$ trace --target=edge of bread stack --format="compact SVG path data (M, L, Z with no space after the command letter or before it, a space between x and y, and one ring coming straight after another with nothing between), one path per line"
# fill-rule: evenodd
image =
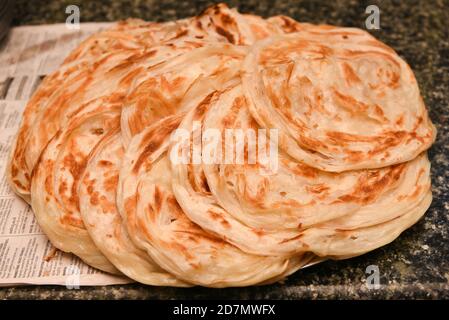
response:
M76 255L89 265L110 273L121 274L147 285L227 287L274 283L306 266L325 259L344 259L363 254L391 242L423 216L431 202L430 164L426 152L435 139L436 131L429 118L412 70L392 49L361 29L301 23L284 16L266 18L240 13L219 3L191 18L161 23L127 20L88 38L68 56L58 70L46 77L28 103L10 156L7 174L12 189L31 205L40 226L56 248ZM186 147L201 146L201 133L208 129L218 130L224 137L226 130L255 130L268 141L275 129L278 144L275 171L262 175L268 164L258 160L249 164L246 150L243 163L220 161L210 163L172 161L180 146L172 137L180 130L190 133ZM259 150L265 143L260 141L255 147Z

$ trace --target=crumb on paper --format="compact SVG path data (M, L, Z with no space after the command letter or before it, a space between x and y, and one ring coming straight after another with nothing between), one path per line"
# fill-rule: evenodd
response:
M53 259L56 255L58 251L59 250L55 247L52 247L49 252L44 258L45 261L48 262Z

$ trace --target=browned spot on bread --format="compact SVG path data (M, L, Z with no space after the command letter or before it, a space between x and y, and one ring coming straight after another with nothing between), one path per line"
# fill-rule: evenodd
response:
M60 185L59 186L59 192L60 194L64 194L67 190L68 189L67 184L67 182L66 181L62 181Z
M290 105L290 103L288 100L286 95L281 96L274 92L274 88L272 86L268 85L266 87L268 97L269 97L272 102L274 107L282 111L282 110L288 110ZM286 113L286 111L282 112Z
M404 123L404 114L402 114L396 119L395 124L398 126L402 126Z
M70 153L64 157L63 162L64 168L68 169L72 176L73 180L71 187L71 193L70 197L64 199L68 202L68 203L76 207L79 212L79 199L77 189L77 183L79 179L84 171L86 167L86 158L82 158L78 162L75 157L72 153Z
M41 152L35 165L31 172L31 176L29 179L31 180L40 168L40 164L44 155L45 152ZM45 160L44 165L44 172L48 172L48 173L52 172L53 168L53 162L50 160ZM56 136L54 137L48 141L43 150L45 150L53 139L57 139ZM57 134L60 134L61 130L60 132L59 130Z
M288 199L278 202L276 202L273 204L274 208L285 207L294 208L301 207L301 205L297 200L293 199ZM314 204L314 200L313 200L309 202L311 203L309 204Z
M318 194L324 193L330 190L329 186L323 183L317 183L319 184L309 185L308 185L305 187L306 189L309 193Z
M175 251L181 254L189 261L195 260L195 258L189 251L187 247L182 244L178 242L172 241L173 242L168 242L167 244L170 249ZM195 268L199 268L199 265L194 263L190 262L190 265Z
M74 216L71 214L65 214L61 217L60 218L60 223L63 225L69 225L80 228L85 229L83 221L79 218Z
M235 44L236 44L234 37L234 35L230 32L220 26L217 26L215 27L218 34L226 38L230 43Z
M196 269L200 269L201 267L202 266L198 263L196 263L190 262L189 264L192 268Z
M354 189L352 193L340 197L336 202L342 201L343 202L354 202L364 204L370 203L376 199L386 189L400 179L405 169L405 164L399 164L393 166L387 170L384 174L380 174L375 171L370 171L360 176Z
M315 60L319 60L324 59L332 55L333 53L333 49L327 46L321 45L320 44L317 48L310 50L311 53L315 53L317 56L313 59Z
M235 24L235 20L230 16L226 14L222 14L220 20L221 18L221 22L226 26L227 25Z
M105 168L113 166L113 163L111 161L105 160L101 160L98 162L98 166L101 167Z
M198 48L203 47L204 43L200 42L193 41L187 40L186 40L183 42L187 45L189 45L193 47L194 48Z
M211 192L208 184L207 181L204 171L202 171L201 178L201 190L206 194L210 194Z
M44 186L45 184L45 190L48 195L53 195L53 183L52 178L53 180L53 175L52 171L47 171L48 173L46 177L45 176L45 181Z
M173 195L168 195L166 200L171 214L175 217L179 218L184 216L184 213L182 209L178 203L176 199Z
M113 213L116 211L116 207L114 202L110 202L105 195L102 195L98 197L99 203L103 213Z
M89 201L91 205L96 206L100 206L102 213L112 213L116 212L116 207L114 202L109 201L105 195L101 195L98 191L95 191L94 187L95 183L95 179L85 181L87 188L87 193L89 196ZM117 189L118 175L115 175L110 178L105 180L104 185L106 189L106 192L110 192L113 193Z
M150 241L154 238L152 234L148 228L146 223L145 220L137 218L136 220L137 224L137 225L139 229Z
M163 201L163 193L159 186L156 185L155 187L154 196L154 205L157 213L159 213L161 209Z
M141 153L136 161L134 166L133 169L133 173L137 173L139 169L147 158L160 147L163 141L164 140L160 137L156 137L156 138L149 142L146 146L142 153Z
M378 145L373 149L368 152L369 156L383 152L394 146L398 145L402 142L408 137L413 137L414 133L414 132L408 133L410 132L402 131L394 131L392 132L388 132L384 133L381 137L375 137L373 138L378 140Z
M143 71L143 67L138 67L134 69L121 79L120 82L119 86L122 87L129 87L134 79L138 76L137 75ZM124 96L123 97L124 99Z
M385 123L388 123L388 119L386 118L382 108L377 104L375 104L374 107L374 112L377 117L377 120L379 120Z
M318 176L319 170L304 164L297 162L299 163L295 163L295 165L293 167L289 166L291 171L293 171L294 174L305 177L310 178L314 178Z
M207 212L212 219L217 221L218 222L223 225L223 227L227 228L227 229L231 228L231 226L229 222L219 213L214 211L211 209L210 208Z
M282 28L285 31L283 32L290 33L295 32L301 30L300 24L294 20L286 16L280 16L279 18L281 19L283 23Z
M126 213L128 214L134 212L136 208L136 196L134 195L135 196L131 196L125 199L124 204L124 208Z
M227 220L222 220L219 222L223 225L222 226L229 229L231 226Z
M195 243L199 243L199 239L191 235L189 235L188 238L189 240Z
M24 185L18 180L14 179L13 182L17 187L21 189L26 190L29 188Z
M264 230L260 229L256 228L258 229L254 228L256 229L251 229L252 232L256 234L256 235L260 237L265 235L266 234Z
M177 128L182 118L178 116L168 117L162 121L160 127L154 128L147 133L143 138L141 142L141 148L144 144L144 150L140 154L135 163L132 172L137 173L140 168L147 158L160 147L165 140L173 130Z
M209 93L198 105L195 109L194 116L193 118L196 120L201 119L205 113L208 109L212 100L212 99L216 93L216 91L212 91L214 92Z
M345 149L344 151L346 154L346 160L348 160L350 162L355 163L362 160L366 156L364 152L355 150Z
M245 98L241 96L235 98L233 102L230 110L222 120L222 123L225 128L231 128L235 121L238 115L240 109L244 106L245 102Z
M157 50L149 50L151 51L138 52L132 55L125 59L119 64L108 70L108 73L116 72L130 67L133 65L152 57L153 56L157 53Z
M193 164L189 162L187 165L187 178L192 188L195 192L200 192L200 189L197 187L195 179L193 170L194 170Z
M90 202L92 205L97 206L99 203L99 193L96 191L91 190L90 195Z
M356 84L361 82L360 78L358 77L356 73L353 69L348 63L345 62L341 65L343 65L343 68L345 79L348 85Z
M90 130L91 133L95 135L102 135L104 133L104 129L102 128L94 128Z
M420 193L422 189L422 186L418 185L413 192L409 197L412 199L416 198Z
M357 100L351 96L342 94L342 93L335 89L333 89L333 92L336 102L346 110L353 114L357 114L364 113L369 109L369 105Z
M14 164L12 164L11 167L11 173L12 177L16 177L18 173L18 169L16 165Z
M187 35L188 34L188 30L186 29L181 30L177 31L176 35L171 39L177 39Z
M216 4L213 8L214 14L216 15L220 15L223 8L227 8L227 6L222 6L222 4Z
M106 192L110 192L112 193L116 190L118 182L119 177L118 174L115 174L110 177L104 180L104 184L103 185Z

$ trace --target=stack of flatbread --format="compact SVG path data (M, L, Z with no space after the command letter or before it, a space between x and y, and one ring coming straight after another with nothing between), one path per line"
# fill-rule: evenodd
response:
M7 174L13 190L31 205L40 225L55 247L78 256L89 265L107 272L124 275L147 285L225 287L273 283L312 263L326 259L341 259L357 256L387 244L420 219L431 203L430 165L426 152L435 139L436 131L429 118L412 70L393 50L363 30L301 23L284 16L265 18L240 13L219 3L192 18L162 23L128 20L90 37L71 53L57 71L46 77L27 105L11 154ZM260 156L263 150L275 154L269 157Z

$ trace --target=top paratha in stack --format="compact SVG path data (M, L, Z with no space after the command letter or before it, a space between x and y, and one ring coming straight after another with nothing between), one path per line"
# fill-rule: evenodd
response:
M335 172L357 169L382 167L411 160L431 145L435 138L436 132L428 117L416 80L410 68L394 51L360 29L305 25L302 31L290 35L267 38L253 45L244 62L243 87L252 115L263 128L275 128L279 130L281 147L297 160L315 168Z
M270 158L260 152L270 139L251 116L240 86L238 84L210 96L184 117L180 128L192 133L188 139L174 140L170 153L173 158L186 149L202 148L202 163L194 164L192 159L185 163L172 158L173 189L179 204L190 219L205 229L232 243L246 252L265 255L288 255L298 252L311 251L319 255L340 255L328 248L320 247L319 243L328 242L337 243L351 238L353 231L371 227L382 229L381 225L405 215L428 197L430 190L430 163L424 153L412 161L379 169L359 170L336 173L322 171L296 161L281 150ZM358 242L360 248L356 250L346 245L346 251L365 252L384 244L385 239L374 240L370 242ZM326 239L309 241L306 236L321 232L322 227L335 232L326 234ZM208 130L215 130L221 135L207 136ZM257 151L253 162L249 158L251 149ZM425 202L419 213L424 213L429 203ZM272 173L270 169L271 161L277 162ZM210 162L207 158L209 151L213 154ZM237 144L239 134L243 143ZM231 157L225 157L230 149ZM250 133L256 138L250 140ZM240 155L237 148L243 151ZM242 159L237 161L239 155Z

